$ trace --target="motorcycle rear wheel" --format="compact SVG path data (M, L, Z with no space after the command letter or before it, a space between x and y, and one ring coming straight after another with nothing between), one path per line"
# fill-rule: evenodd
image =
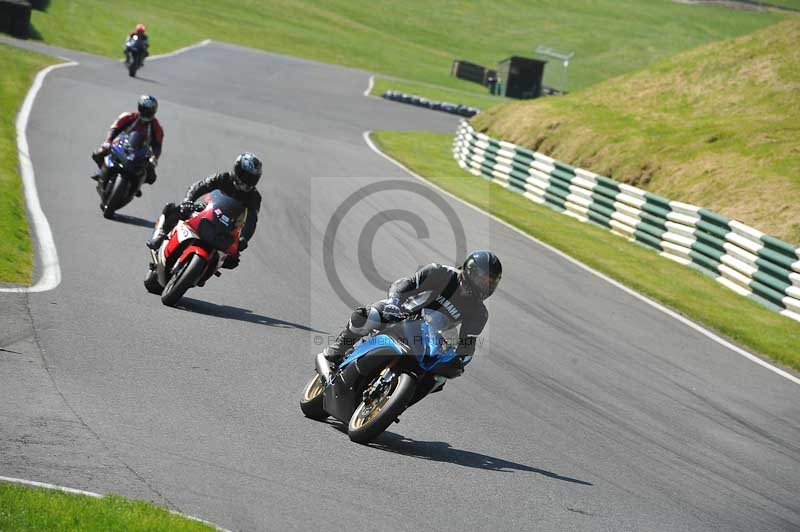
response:
M315 420L322 420L328 417L328 415L323 408L323 398L324 386L319 375L315 373L314 377L307 383L303 390L300 406L303 413L306 417Z
M362 401L355 410L348 424L348 435L353 442L366 444L384 432L399 416L404 411L414 395L416 383L413 377L406 373L398 373L394 378L385 392L373 400L368 402Z
M176 274L172 275L164 288L161 298L163 304L167 306L174 306L183 296L188 289L196 285L205 270L206 264L205 260L198 255L193 254L186 264Z

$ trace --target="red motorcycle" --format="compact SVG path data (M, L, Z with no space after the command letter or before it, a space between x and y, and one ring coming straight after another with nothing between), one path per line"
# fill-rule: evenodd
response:
M248 211L242 203L218 190L214 190L204 196L195 203L195 212L185 220L180 220L165 239L158 250L149 250L150 256L149 270L143 284L150 293L160 294L162 303L168 306L174 306L190 287L203 286L212 275L221 275L219 270L226 256L237 254L239 250L239 236ZM165 221L162 214L155 227L160 228Z

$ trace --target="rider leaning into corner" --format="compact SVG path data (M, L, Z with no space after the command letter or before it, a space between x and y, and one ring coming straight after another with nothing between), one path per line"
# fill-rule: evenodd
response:
M188 218L194 210L195 201L213 190L218 190L242 203L247 208L247 214L240 236L237 255L227 255L221 267L231 269L238 266L241 252L245 250L256 229L258 213L261 205L261 196L256 187L262 175L262 163L254 153L244 152L236 158L232 172L220 172L196 182L190 186L183 201L180 205L169 203L162 210L163 223L158 226L150 240L145 243L151 250L157 250L171 230L176 226L179 220Z
M323 350L326 360L338 365L352 346L370 332L384 327L387 321L395 321L404 314L401 305L407 299L427 291L432 291L424 307L444 313L455 323L461 323L459 343L456 351L459 356L452 361L448 377L452 378L462 375L465 366L471 359L475 351L477 340L488 319L488 312L483 302L496 290L502 275L502 264L492 251L480 250L471 252L460 269L433 263L419 269L414 275L396 280L389 289L387 299L379 301L367 307L360 307L354 310L347 325L333 342Z
M155 115L159 106L156 98L150 95L143 95L139 98L137 111L122 113L111 126L101 145L90 155L98 167L98 172L90 177L94 180L99 180L101 176L100 171L105 157L110 151L112 142L122 133L128 134L137 131L145 138L145 142L150 145L152 153L146 166L147 174L145 182L152 185L156 180L155 168L162 151L163 135L163 130ZM141 191L137 191L136 195L141 197Z
M146 32L146 28L144 24L139 23L132 32L129 33L128 39L137 36L143 46L144 53L144 57L149 56L149 40L148 36ZM127 46L125 51L126 59L128 62L132 59L128 55Z

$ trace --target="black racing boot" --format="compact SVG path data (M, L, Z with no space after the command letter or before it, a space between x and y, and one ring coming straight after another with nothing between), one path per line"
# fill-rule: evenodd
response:
M153 235L150 239L146 241L147 247L153 250L158 250L162 243L166 237L166 233L161 229L158 229Z
M338 365L344 358L345 354L358 340L362 338L362 335L351 331L348 324L330 345L323 350L323 353L326 359L331 362Z

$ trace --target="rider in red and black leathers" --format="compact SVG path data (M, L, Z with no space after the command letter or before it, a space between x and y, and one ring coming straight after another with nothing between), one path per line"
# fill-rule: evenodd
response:
M373 304L368 307L357 308L352 314L349 322L332 344L325 348L324 354L328 360L338 364L350 348L365 335L374 330L380 330L386 321L402 316L401 304L411 297L430 291L423 308L436 310L449 316L453 323L461 323L460 336L456 352L460 357L453 360L450 377L458 376L474 353L478 337L483 330L488 318L488 312L483 301L494 292L502 275L502 264L492 251L474 251L469 255L460 269L433 263L421 268L412 276L399 279L392 284L388 292L388 299Z
M233 171L216 173L191 185L187 191L183 202L179 205L168 203L162 210L164 221L147 242L147 246L154 250L158 249L163 241L180 219L190 216L194 206L194 202L206 194L214 190L218 190L242 203L247 208L247 215L240 234L239 251L244 251L255 231L262 198L259 192L255 188L262 174L262 164L258 157L252 153L246 152L239 155L235 161ZM232 269L239 265L239 254L227 256L222 267Z
M151 95L142 95L139 100L137 111L122 113L111 126L101 146L93 152L92 158L98 166L98 170L102 168L103 160L110 150L111 144L121 133L130 133L137 131L144 137L145 143L150 145L152 154L148 161L146 183L153 184L156 179L155 168L162 151L163 137L163 130L155 115L158 108L158 101ZM96 181L100 178L100 170L91 177Z

